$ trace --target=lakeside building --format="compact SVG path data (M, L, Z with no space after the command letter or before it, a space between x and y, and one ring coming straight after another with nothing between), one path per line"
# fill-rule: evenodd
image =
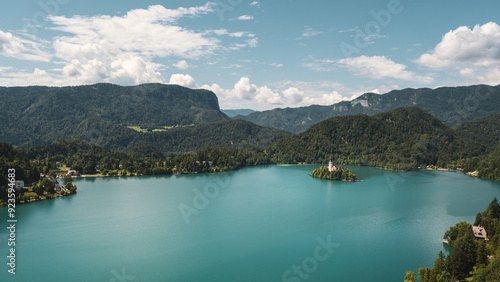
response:
M15 183L15 188L24 188L24 181L22 180L17 180L13 183Z
M479 239L489 240L487 238L487 233L483 226L478 225L480 226L472 226L473 232L475 237Z

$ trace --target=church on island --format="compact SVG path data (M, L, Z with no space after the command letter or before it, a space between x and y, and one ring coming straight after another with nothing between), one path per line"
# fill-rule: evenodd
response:
M339 169L341 168L337 165L334 165L332 161L330 159L328 168L329 172L340 170Z

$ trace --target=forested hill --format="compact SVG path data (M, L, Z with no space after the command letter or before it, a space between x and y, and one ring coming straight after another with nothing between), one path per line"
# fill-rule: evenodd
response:
M289 136L289 133L276 129L263 127L247 121L237 120L222 121L210 123L206 123L169 129L165 131L143 132L138 132L131 129L109 124L104 124L97 120L92 120L81 124L77 131L79 133L71 136L71 138L78 138L113 151L125 152L137 146L147 145L155 148L163 153L174 153L197 152L206 147L212 147L223 145L234 148L254 147L259 148L264 148L284 137Z
M458 134L462 136L481 143L491 148L500 145L500 114L494 114L477 120L469 121L462 123L455 128Z
M458 160L480 155L485 153L484 146L459 136L439 120L417 107L395 109L388 112L372 116L362 115L330 118L313 126L303 133L282 139L268 148L268 154L274 157L276 161L284 163L296 163L300 162L315 163L325 163L331 159L340 164L349 165L361 165L397 169L412 169L424 165L432 165L441 167L457 164Z
M367 93L351 101L345 101L329 106L321 106L315 105L307 107L278 109L253 113L246 116L236 116L235 118L245 119L263 126L278 128L290 132L299 133L304 131L314 124L331 117L364 114L372 115L398 108L416 106L436 117L448 126L454 126L465 121L476 119L500 112L500 85L495 87L479 85L464 87L445 87L434 89L429 88L396 90L382 95Z
M22 87L0 87L0 140L18 146L34 146L51 144L66 138L77 137L85 133L80 131L86 124L91 123L98 127L120 126L124 127L131 126L154 129L172 126L187 125L229 120L229 117L220 111L218 100L215 94L206 90L195 90L175 85L147 84L136 86L121 86L109 84L96 84L94 85L67 87L46 87L42 86ZM95 132L102 138L107 139L107 132Z

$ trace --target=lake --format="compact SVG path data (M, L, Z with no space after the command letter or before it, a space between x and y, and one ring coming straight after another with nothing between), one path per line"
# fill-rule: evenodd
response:
M434 171L402 172L363 167L350 167L363 182L337 182L312 178L308 174L317 166L311 165L249 167L233 172L169 176L91 178L75 180L79 194L17 207L16 244L17 258L16 275L7 274L7 265L3 262L0 281L252 281L402 281L406 270L417 271L418 267L432 267L439 251L446 251L442 241L443 232L460 221L473 222L477 212L484 211L494 197L500 197L500 183L475 178L456 172ZM6 263L7 249L7 208L1 208L0 249Z

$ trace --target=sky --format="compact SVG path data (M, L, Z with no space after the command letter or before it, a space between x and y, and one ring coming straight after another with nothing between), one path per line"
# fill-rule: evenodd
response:
M382 94L397 89L481 84L500 85L500 2L496 0L473 1L453 0L432 1L422 0L354 0L350 1L280 0L267 1L221 0L211 1L181 0L108 0L18 0L2 2L0 12L0 86L48 85L53 86L84 85L104 82L125 85L149 83L177 84L191 88L210 90L217 94L222 109L250 108L256 110L314 105L329 105L345 100L351 100L366 92Z

